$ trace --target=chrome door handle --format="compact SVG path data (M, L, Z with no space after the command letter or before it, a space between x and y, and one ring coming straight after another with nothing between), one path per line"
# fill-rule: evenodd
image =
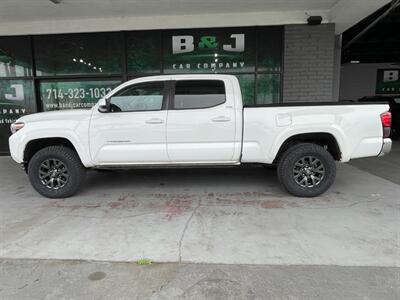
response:
M147 122L145 123L150 124L161 124L165 122L161 119L159 118L153 118L145 121Z
M219 116L217 117L216 117L212 119L210 119L214 122L228 122L232 119L230 117L224 116Z

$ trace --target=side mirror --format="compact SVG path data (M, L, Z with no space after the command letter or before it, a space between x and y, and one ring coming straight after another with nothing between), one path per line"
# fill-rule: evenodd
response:
M101 113L107 113L108 111L108 107L107 102L105 98L103 98L99 100L98 105L98 111Z

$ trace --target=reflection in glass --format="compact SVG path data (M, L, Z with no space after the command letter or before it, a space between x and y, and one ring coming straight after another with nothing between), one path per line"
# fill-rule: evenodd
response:
M31 54L30 41L28 37L0 37L0 77L13 77L32 76Z
M122 73L121 64L122 51L120 34L112 33L98 33L94 34L66 34L58 35L38 36L34 37L34 43L36 59L37 76L60 75L76 75L95 74L99 75L106 74L118 74Z
M254 87L255 75L253 74L236 74L235 76L238 78L241 89L243 102L244 106L250 105L254 105Z
M8 152L8 138L10 134L10 124L16 121L21 116L32 112L36 109L34 101L33 84L31 80L15 80L1 79L0 82L0 153L4 153Z
M145 32L131 32L127 33L127 57L128 71L130 74L141 73L160 73L161 69L160 63L161 47L161 36L159 32L153 31L149 31Z
M257 105L270 104L274 104L279 103L280 97L280 74L259 74L257 77L257 92L256 103Z
M155 110L159 110L162 108L164 88L164 82L152 82L148 83L139 84L129 87L117 93L117 95L111 97L110 100L111 111L114 112L144 111Z
M258 55L257 59L258 65L258 71L267 72L281 72L282 56L282 48L283 30L281 26L273 26L267 27L259 28L257 32L258 46Z

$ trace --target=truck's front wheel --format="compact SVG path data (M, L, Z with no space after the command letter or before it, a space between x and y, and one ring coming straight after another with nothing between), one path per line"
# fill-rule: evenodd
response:
M325 149L318 145L310 143L301 143L290 148L284 153L279 162L278 169L278 179L289 193L299 197L315 197L325 192L334 182L336 174L336 167L335 162L331 154Z
M85 169L75 151L69 148L62 146L50 146L40 150L34 154L29 163L28 168L28 175L31 183L37 192L46 197L51 198L64 198L69 197L76 193L84 180L85 176Z

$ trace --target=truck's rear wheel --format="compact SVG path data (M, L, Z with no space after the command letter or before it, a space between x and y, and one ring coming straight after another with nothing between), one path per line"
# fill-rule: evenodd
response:
M28 168L28 173L31 184L37 192L46 197L53 198L64 198L69 197L76 193L84 180L85 176L85 169L75 151L69 148L62 146L50 146L40 150L34 154L29 163Z
M334 182L336 174L336 168L335 161L330 153L325 149L319 145L308 143L304 143L293 146L286 151L280 159L278 167L278 178L286 190L293 195L300 197L315 197L325 192Z

